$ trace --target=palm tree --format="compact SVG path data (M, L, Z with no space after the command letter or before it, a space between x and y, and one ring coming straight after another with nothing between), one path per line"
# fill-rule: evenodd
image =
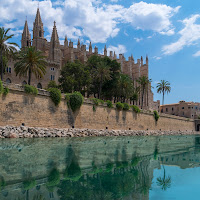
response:
M165 93L170 93L171 89L170 83L168 81L162 80L161 81L161 82L157 84L156 89L157 87L157 93L162 93L163 94L163 98L162 105L164 105L164 97Z
M5 31L4 27L0 27L0 62L1 66L0 64L1 74L1 80L3 80L3 75L5 68L7 60L10 56L13 56L13 53L17 51L16 47L18 47L18 45L16 43L12 42L8 42L8 40L12 38L14 35L15 34L7 35L10 30L10 28L6 30Z
M166 174L165 169L163 164L164 173L163 177L158 177L157 180L157 185L162 187L160 188L163 190L165 190L171 186L171 177L170 176L166 177Z
M17 60L18 60L15 64L15 69L16 75L22 76L26 76L28 73L28 83L30 86L32 73L34 74L36 78L42 78L44 74L45 76L46 70L46 65L47 63L45 58L47 57L43 56L41 51L38 51L34 48L36 47L28 47L26 48L21 50L17 56Z
M142 77L138 77L140 78L136 81L140 84L140 86L142 94L142 101L141 108L143 108L144 96L145 91L148 90L149 87L148 86L150 85L151 81L152 80L147 78L149 77L143 76Z
M95 71L95 77L96 79L99 83L99 97L97 98L101 98L101 94L102 88L104 81L109 80L111 79L110 72L110 67L107 66L105 62L100 62L99 64L98 62L97 69Z

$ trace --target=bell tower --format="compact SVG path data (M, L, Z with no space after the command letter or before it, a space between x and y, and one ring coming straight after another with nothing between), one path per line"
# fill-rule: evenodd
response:
M28 27L27 19L25 22L24 29L22 35L21 44L21 48L28 47L32 46L31 45L31 37Z
M37 50L39 50L44 51L45 49L45 45L46 39L44 37L44 30L42 20L40 15L40 11L38 7L37 12L35 19L35 22L33 24L33 46L35 46Z

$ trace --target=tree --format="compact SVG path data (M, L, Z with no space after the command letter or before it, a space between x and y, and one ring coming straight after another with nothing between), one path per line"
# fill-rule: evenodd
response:
M141 108L143 108L144 98L145 91L149 90L148 89L149 84L150 86L151 81L152 80L147 78L149 77L143 76L142 77L138 77L140 78L136 81L140 84L140 86L142 94L142 101Z
M157 180L157 185L162 187L160 188L163 190L165 190L171 186L171 177L170 176L166 177L166 174L165 169L163 164L164 173L163 177L158 177Z
M32 73L34 74L36 78L41 78L45 75L46 71L46 66L47 62L46 61L46 57L42 55L42 52L35 49L35 47L28 47L26 48L21 50L17 56L17 60L18 60L15 64L15 69L16 75L23 76L27 76L28 73L28 83L30 86L31 82Z
M102 87L103 83L107 80L110 80L111 79L110 74L110 68L107 64L106 66L106 63L102 61L98 63L97 68L97 69L95 70L94 77L99 83L99 89L98 98L101 98Z
M156 87L157 89L157 93L162 93L163 95L162 105L164 105L164 97L165 93L170 93L171 89L170 83L168 81L162 80L161 79L160 83L158 83Z
M16 43L12 42L8 42L8 40L12 38L14 35L15 34L8 35L8 33L10 30L10 28L6 30L5 31L4 27L0 27L0 66L1 76L1 80L3 80L3 74L5 70L6 64L7 66L8 59L9 57L13 57L14 53L18 50L15 48L19 46Z
M91 80L89 71L86 66L79 61L78 60L74 62L69 62L62 68L61 73L59 80L60 85L63 92L71 93L77 91L82 93L83 95L88 88L90 84Z

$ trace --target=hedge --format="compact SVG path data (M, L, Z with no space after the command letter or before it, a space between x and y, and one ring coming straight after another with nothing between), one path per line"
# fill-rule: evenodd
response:
M76 92L72 93L66 94L66 98L68 106L72 109L73 113L74 112L78 109L80 108L83 103L83 97L81 93L79 92Z
M119 102L116 103L116 107L118 110L122 110L124 107L123 103Z
M157 111L155 109L154 111L154 118L156 122L157 122L160 116L159 115Z
M141 111L138 106L134 105L131 106L133 111L137 113L140 113Z
M123 103L123 110L129 110L130 108L129 104L127 103Z
M28 94L30 94L37 95L38 93L38 89L33 86L29 85L25 85L24 87L24 91Z
M59 89L55 88L49 88L48 90L50 94L50 97L56 106L58 106L61 100L61 91Z
M107 100L107 107L109 108L113 108L113 105L111 101L109 100Z

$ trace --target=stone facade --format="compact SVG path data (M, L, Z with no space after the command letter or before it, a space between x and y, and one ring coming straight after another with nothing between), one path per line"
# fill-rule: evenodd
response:
M161 105L160 108L161 113L164 113L172 115L184 117L188 118L197 119L200 114L200 103L194 102L190 102L180 101L179 103L171 104Z
M139 77L144 76L148 77L148 72L149 64L148 57L146 57L146 63L143 62L143 56L135 62L135 61L132 55L126 60L123 54L119 54L119 58L117 58L117 55L110 50L109 55L107 55L107 49L105 44L103 56L98 53L98 49L95 45L94 52L90 41L89 50L86 50L86 45L81 45L79 39L77 43L77 48L73 48L73 42L67 40L67 35L65 38L64 45L60 44L55 21L53 28L50 42L48 42L44 36L44 28L41 17L40 12L38 8L35 20L33 24L33 37L31 41L31 35L28 28L28 24L25 20L24 30L22 35L21 44L22 48L33 45L38 50L42 51L47 58L48 65L46 69L46 73L43 79L36 79L33 75L31 84L39 88L46 88L50 80L55 80L57 83L59 78L61 67L68 62L72 62L78 59L85 64L91 55L98 55L102 57L107 56L111 59L116 59L121 65L121 71L125 74L129 75L133 79L135 87L139 85L136 81ZM16 77L14 70L14 62L10 60L9 66L6 71L7 71L5 76L4 81L8 83L21 84L27 84L27 77ZM153 94L151 90L151 86L149 86L148 92L146 92L144 96L144 100L143 109L152 109L159 110L160 103L159 101L155 102L153 100ZM136 104L141 107L141 96Z
M0 96L0 126L4 126L8 125L15 126L21 126L23 122L26 126L33 127L60 128L70 128L73 126L76 128L100 129L117 130L160 130L189 131L195 131L195 125L194 120L165 114L161 114L159 119L157 123L156 123L152 112L144 112L137 114L131 110L127 111L119 111L114 108L109 108L105 105L100 105L96 107L96 112L93 108L93 104L89 99L85 99L84 103L81 107L80 110L74 113L67 107L67 103L64 97L58 107L54 105L54 104L48 96L48 94L45 94L43 90L39 90L39 95L35 96L24 93L23 90L19 90L10 88L10 91L7 96Z

